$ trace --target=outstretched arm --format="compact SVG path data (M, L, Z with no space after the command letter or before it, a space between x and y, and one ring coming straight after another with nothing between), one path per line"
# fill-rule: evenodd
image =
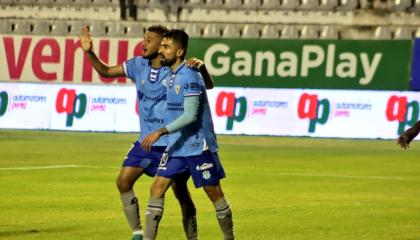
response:
M186 65L189 67L197 68L200 72L204 80L204 82L207 90L208 89L212 89L214 86L214 82L211 75L210 74L206 68L204 62L201 60L194 57L192 57L187 61Z
M125 73L122 65L110 66L107 65L100 60L98 58L94 52L93 51L93 46L92 41L90 37L89 29L85 26L82 30L82 34L78 34L81 44L83 51L87 54L90 61L92 65L99 74L104 77L121 77L125 76Z
M397 144L401 146L401 148L405 149L409 148L409 145L412 140L419 134L420 130L420 121L419 121L416 123L410 128L405 131L399 136Z
M146 151L150 151L152 144L159 140L159 138L163 135L175 132L181 129L194 122L197 118L200 100L200 96L190 96L184 98L184 113L172 122L165 126L166 127L161 128L145 137L141 144L142 148Z

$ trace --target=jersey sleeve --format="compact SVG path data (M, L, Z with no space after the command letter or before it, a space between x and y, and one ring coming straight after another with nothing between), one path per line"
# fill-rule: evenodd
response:
M141 57L136 57L128 60L123 63L123 66L126 77L127 77L134 81L135 83L136 79L137 74L138 75L142 68L143 62L144 59Z
M184 86L184 96L199 96L202 94L204 85L204 81L200 73L199 73L195 71L191 71L186 82Z

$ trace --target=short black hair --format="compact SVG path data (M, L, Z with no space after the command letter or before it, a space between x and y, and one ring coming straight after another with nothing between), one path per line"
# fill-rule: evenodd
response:
M187 52L189 36L188 35L184 30L178 29L173 29L171 30L170 30L166 33L165 33L163 37L166 38L172 39L173 41L178 43L184 50L184 52L183 56L180 57L185 60L185 56Z
M164 36L169 30L168 28L162 25L153 25L149 27L148 26L147 31L156 33L162 36Z

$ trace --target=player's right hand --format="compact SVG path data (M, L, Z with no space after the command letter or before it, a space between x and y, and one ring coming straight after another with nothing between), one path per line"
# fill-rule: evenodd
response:
M87 26L85 26L84 28L83 26L82 32L78 34L82 49L86 52L91 51L93 46L92 43L92 39L91 41L89 30Z
M409 145L412 140L419 134L420 129L417 129L412 127L408 129L401 134L398 139L397 144L401 146L401 148L405 149L409 148Z

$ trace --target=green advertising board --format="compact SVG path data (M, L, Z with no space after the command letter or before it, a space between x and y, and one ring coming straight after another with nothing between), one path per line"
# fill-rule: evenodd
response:
M408 40L289 40L243 39L191 39L189 44L188 55L203 59L209 71L213 76L217 86L273 88L299 88L332 89L400 90L408 90L412 42Z

